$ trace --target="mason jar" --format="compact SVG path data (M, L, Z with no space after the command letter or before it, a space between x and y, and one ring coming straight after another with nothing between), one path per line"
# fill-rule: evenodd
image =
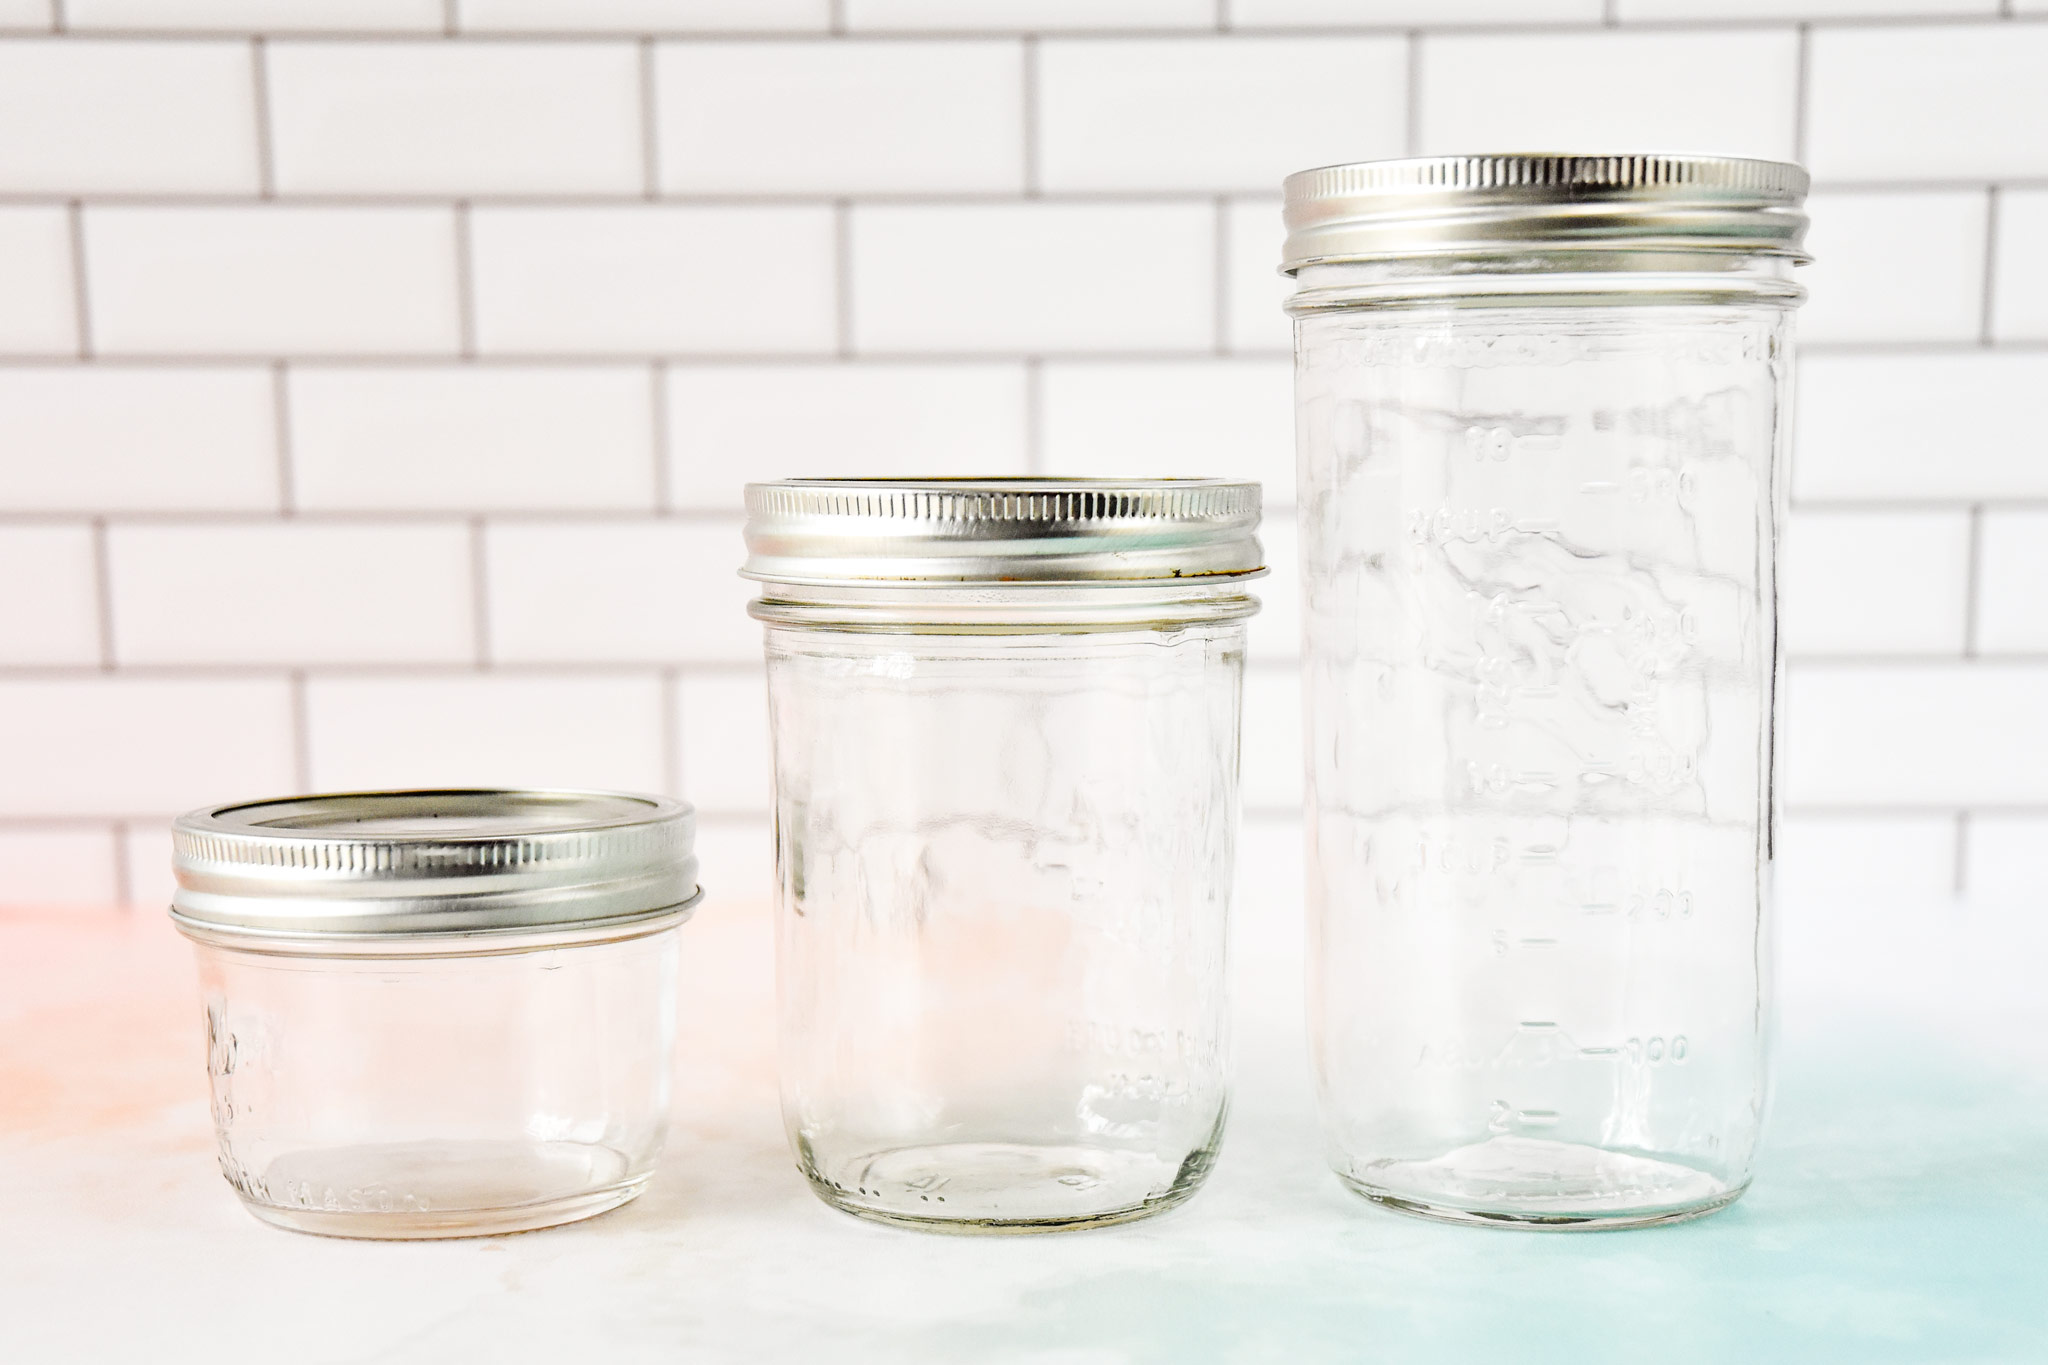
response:
M1616 1226L1691 1217L1725 1206L1746 1188L1764 1107L1769 1009L1768 897L1779 664L1776 565L1789 425L1787 402L1807 175L1795 166L1711 156L1441 156L1308 170L1286 181L1286 270L1293 275L1303 553L1312 1057L1332 1164L1368 1199L1447 1220L1558 1227Z
M416 1239L524 1231L592 1216L632 1200L648 1183L667 1131L676 1007L677 928L698 900L691 808L671 799L606 793L480 789L308 796L208 808L183 816L174 827L174 922L196 946L205 1011L209 1078L221 1170L250 1213L273 1225L334 1236Z
M1217 1148L1226 1109L1225 940L1238 814L1239 713L1249 580L1261 573L1258 485L1212 480L817 480L749 486L746 575L761 582L752 613L765 623L775 794L781 1090L785 1122L799 1167L826 1203L878 1220L954 1231L1028 1230L1132 1219L1179 1203L1203 1181Z

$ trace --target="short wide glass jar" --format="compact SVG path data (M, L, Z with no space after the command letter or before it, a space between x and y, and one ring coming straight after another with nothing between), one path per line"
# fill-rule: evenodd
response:
M1020 1231L1126 1220L1176 1205L1202 1183L1217 1148L1226 1110L1225 939L1237 826L1240 693L1249 579L1261 572L1257 484L1202 480L799 480L748 488L748 574L762 583L752 614L765 622L775 779L781 1075L785 1122L800 1168L828 1204L877 1220L956 1231Z
M1295 280L1310 866L1310 1012L1316 1077L1333 1164L1356 1190L1387 1205L1446 1220L1552 1228L1614 1227L1692 1217L1727 1205L1747 1187L1766 1094L1768 925L1778 653L1776 553L1784 486L1790 356L1807 175L1795 166L1714 156L1524 156L1427 157L1307 171L1287 181L1288 268Z
M632 1200L647 1184L667 1132L674 1030L677 928L698 900L691 808L668 798L580 792L481 790L369 793L289 798L205 809L180 818L174 829L175 923L196 945L206 1013L209 1074L221 1169L248 1209L261 1220L300 1231L367 1238L438 1238L530 1230L592 1216Z

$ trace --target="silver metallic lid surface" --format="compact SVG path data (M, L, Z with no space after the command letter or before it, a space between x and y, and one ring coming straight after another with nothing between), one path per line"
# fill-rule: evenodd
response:
M171 913L183 928L265 936L332 939L570 929L680 913L698 898L693 808L670 798L604 792L481 789L374 792L302 796L206 808L179 817L172 833L176 892Z
M900 479L797 479L746 486L746 577L793 584L1132 583L1254 575L1265 568L1257 534L1261 503L1259 483L1216 479L904 478Z
M1325 167L1292 174L1284 181L1286 238L1282 269L1289 274L1311 265L1461 254L1499 254L1530 250L1733 252L1783 256L1802 262L1807 219L1801 208L1810 181L1806 170L1793 164L1730 157L1644 154L1599 155L1532 153L1408 158Z

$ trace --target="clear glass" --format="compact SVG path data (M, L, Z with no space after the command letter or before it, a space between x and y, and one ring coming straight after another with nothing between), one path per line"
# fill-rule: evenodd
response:
M1170 1208L1198 1188L1216 1153L1226 1110L1225 936L1235 851L1243 620L1151 629L1003 634L870 633L770 625L767 640L777 822L780 1067L785 1123L801 1169L828 1204L883 1221L961 1231L1017 1231L1119 1221Z
M1793 290L1780 263L1744 261L1724 273L1456 279L1451 294L1402 305L1398 275L1355 273L1376 305L1303 313L1297 323L1310 885L1309 997L1314 1069L1332 1164L1348 1184L1375 1201L1443 1219L1561 1227L1619 1226L1695 1216L1729 1204L1747 1186L1766 1093L1767 921L1777 660L1775 566Z
M499 954L417 957L281 955L228 946L215 936L196 944L206 1013L212 1104L223 1172L251 1212L266 1222L313 1233L370 1238L436 1238L529 1230L596 1215L634 1198L648 1181L666 1135L674 1035L677 928L631 938Z

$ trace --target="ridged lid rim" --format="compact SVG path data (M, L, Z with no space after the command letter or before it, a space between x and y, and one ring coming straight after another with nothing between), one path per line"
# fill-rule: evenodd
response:
M1801 209L1811 177L1797 164L1742 157L1653 153L1531 153L1415 157L1333 165L1296 172L1284 181L1284 217L1288 230L1282 268L1290 272L1311 264L1523 249L1740 251L1805 259L1802 247L1807 221Z
M673 798L619 792L504 788L450 788L310 794L208 806L181 816L173 825L174 917L185 925L317 938L444 934L573 927L674 910L697 896L693 808Z
M1262 506L1259 483L1224 479L1100 479L1005 477L976 478L792 479L746 486L746 577L789 584L1134 582L1257 573L1265 567L1256 534Z

